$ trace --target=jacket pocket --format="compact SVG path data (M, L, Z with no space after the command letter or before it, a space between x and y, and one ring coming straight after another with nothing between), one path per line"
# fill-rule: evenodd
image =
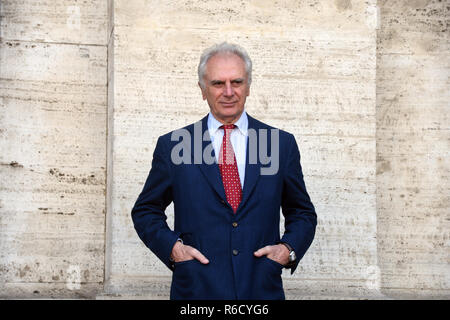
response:
M276 267L278 271L278 268L281 274L281 270L285 267L283 265L279 263L274 260L271 259L266 256L263 256L264 259L267 260L268 263Z
M181 266L185 264L187 264L192 262L196 259L189 259L191 260L186 260L178 262L174 262L174 268Z
M274 300L283 300L285 299L281 275L283 266L275 261L270 259L265 256L262 256L256 261L253 285L252 290L251 299Z

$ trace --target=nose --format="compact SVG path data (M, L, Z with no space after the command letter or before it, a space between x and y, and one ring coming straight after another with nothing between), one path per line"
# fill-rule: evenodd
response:
M227 97L230 97L234 95L234 91L232 86L231 83L232 82L227 81L225 84L223 95Z

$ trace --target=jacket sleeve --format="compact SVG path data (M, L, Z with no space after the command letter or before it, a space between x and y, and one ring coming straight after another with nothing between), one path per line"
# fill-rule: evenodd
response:
M294 136L289 133L289 148L288 157L285 169L282 200L282 212L285 218L285 231L281 241L289 244L295 251L297 259L295 264L291 269L291 274L295 271L299 262L310 246L313 240L317 223L317 217L315 209L307 192L303 177L300 161L300 153Z
M138 197L132 210L131 215L137 234L144 243L166 266L172 269L172 265L170 259L172 249L179 236L179 234L171 230L166 222L167 218L165 210L172 201L172 189L171 185L172 181L171 174L170 158L169 153L160 136L154 151L151 169L149 173L142 191Z

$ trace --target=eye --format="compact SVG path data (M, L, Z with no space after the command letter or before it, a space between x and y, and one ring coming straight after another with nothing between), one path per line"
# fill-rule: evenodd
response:
M234 80L231 82L234 87L237 87L243 84L244 80L242 79L238 79Z
M223 86L224 84L224 82L220 81L211 81L211 85L214 87L219 88Z

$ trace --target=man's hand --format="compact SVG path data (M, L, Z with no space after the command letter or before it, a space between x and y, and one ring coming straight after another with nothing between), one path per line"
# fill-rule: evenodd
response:
M255 257L260 257L264 255L265 255L270 259L275 261L283 265L287 265L289 262L289 255L290 253L286 246L282 244L276 244L278 245L266 246L254 252Z
M182 244L180 241L177 241L174 246L172 250L171 257L172 258L174 262L179 262L196 259L203 264L208 264L209 260L199 251L191 246Z

